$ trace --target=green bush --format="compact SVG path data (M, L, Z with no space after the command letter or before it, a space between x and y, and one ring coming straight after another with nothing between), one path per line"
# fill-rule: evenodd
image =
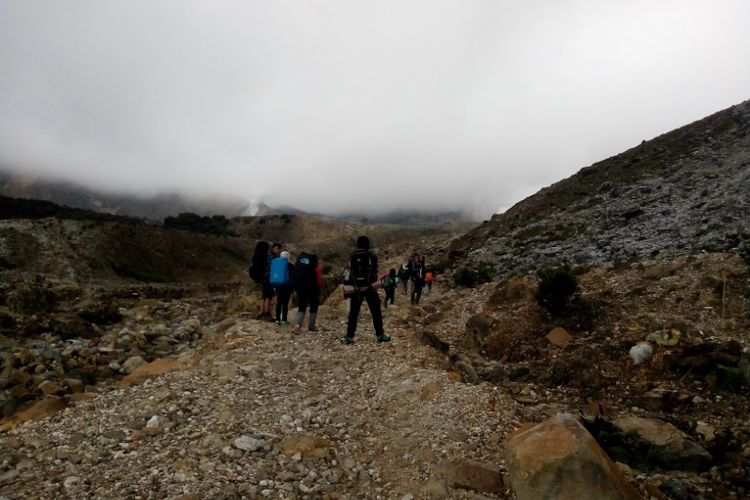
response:
M538 283L538 290L536 295L536 299L539 305L546 309L553 316L561 316L567 311L572 300L578 288L578 282L575 272L568 263L563 264L549 265L537 270Z
M169 229L176 229L189 231L199 233L219 235L231 234L228 228L230 222L224 215L202 216L192 213L181 213L176 217L169 216L164 219L164 228Z
M465 266L458 269L454 274L454 281L458 286L467 287L473 287L479 284L490 282L495 278L495 270L493 265L486 262L477 264L476 268Z

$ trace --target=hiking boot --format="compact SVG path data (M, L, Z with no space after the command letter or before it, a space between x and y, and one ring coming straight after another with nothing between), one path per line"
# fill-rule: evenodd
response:
M376 340L378 344L379 343L387 342L391 340L391 337L387 335L383 334L384 335L377 336Z
M347 345L352 344L354 343L354 339L353 337L345 336L339 341L343 344Z
M317 332L319 331L317 327L311 327L307 329L309 330L307 331L312 332Z

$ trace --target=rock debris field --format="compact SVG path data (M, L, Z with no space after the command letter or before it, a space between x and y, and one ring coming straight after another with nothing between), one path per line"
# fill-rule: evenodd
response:
M346 347L338 342L345 328L341 304L321 308L321 331L293 335L291 327L258 321L239 315L222 321L213 343L177 354L168 372L125 388L115 389L69 407L47 419L25 423L0 435L0 498L378 498L506 498L511 494L503 481L502 443L518 425L515 399L488 383L473 385L462 383L457 373L445 370L443 357L417 341L404 318L412 308L403 302L386 312L386 328L393 341L376 344L369 314L363 310L355 344Z

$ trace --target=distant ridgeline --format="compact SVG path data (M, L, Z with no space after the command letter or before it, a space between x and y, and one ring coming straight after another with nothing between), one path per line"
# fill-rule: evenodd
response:
M132 224L141 224L145 221L137 218L101 213L83 209L69 207L64 205L59 205L52 202L41 200L14 198L0 195L0 219L39 219L53 217L58 219L104 221L122 222Z
M203 216L193 213L181 213L176 217L170 216L165 218L163 225L165 229L179 229L199 233L219 235L234 235L234 233L228 230L230 220L226 217L222 215Z

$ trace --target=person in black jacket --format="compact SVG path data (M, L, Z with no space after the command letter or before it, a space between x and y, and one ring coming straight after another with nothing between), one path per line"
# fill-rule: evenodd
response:
M392 306L394 304L396 285L397 287L397 277L396 270L392 268L389 272L389 275L383 279L382 286L385 292L384 308L387 309L389 301Z
M340 341L345 344L353 343L360 309L363 301L367 302L372 316L377 342L385 342L390 341L390 337L384 334L381 307L377 287L379 287L378 274L378 258L370 249L370 240L365 236L360 236L357 240L357 249L351 254L350 263L350 285L354 287L354 291L351 297L351 304L348 318L347 333Z
M415 254L411 262L409 271L412 282L411 304L418 304L421 297L422 291L425 285L425 268L424 259L419 254Z

